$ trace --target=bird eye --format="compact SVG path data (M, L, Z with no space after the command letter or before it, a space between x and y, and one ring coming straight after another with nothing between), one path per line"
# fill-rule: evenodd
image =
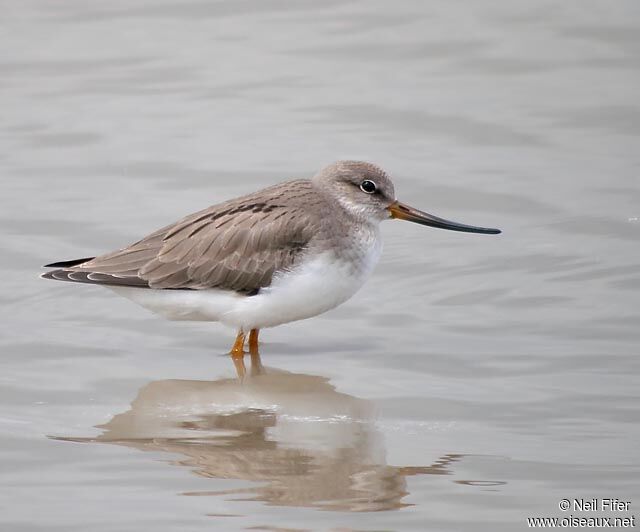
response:
M377 187L376 185L373 181L369 180L365 180L361 183L360 187L362 191L368 194L372 194L377 191Z

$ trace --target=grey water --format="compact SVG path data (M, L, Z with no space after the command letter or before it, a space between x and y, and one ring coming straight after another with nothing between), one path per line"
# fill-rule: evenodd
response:
M632 0L429 2L127 0L99 2L3 2L0 31L0 528L13 531L386 530L526 530L527 516L633 516L640 505L639 353L640 331L640 4ZM385 251L373 277L351 301L320 317L263 331L262 362L266 371L239 382L227 353L235 333L216 324L166 322L101 288L40 280L41 264L97 254L123 246L202 207L287 179L308 176L340 157L376 161L395 177L398 198L428 212L464 223L502 228L500 237L452 233L396 221L384 222ZM632 501L624 512L563 512L558 505L563 498Z

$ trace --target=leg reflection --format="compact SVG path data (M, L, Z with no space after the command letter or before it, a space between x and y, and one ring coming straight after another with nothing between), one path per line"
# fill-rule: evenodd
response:
M257 376L265 374L265 370L262 364L260 355L257 351L250 353L251 361L251 376Z

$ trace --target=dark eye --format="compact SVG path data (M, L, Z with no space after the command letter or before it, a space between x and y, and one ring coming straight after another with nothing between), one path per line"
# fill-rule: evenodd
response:
M376 185L373 181L369 180L365 180L361 183L360 187L362 191L368 194L372 194L377 191L377 187Z

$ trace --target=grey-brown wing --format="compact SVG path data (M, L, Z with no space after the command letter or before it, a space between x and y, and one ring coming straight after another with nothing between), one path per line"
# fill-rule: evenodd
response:
M94 277L98 283L113 284L147 285L152 288L183 288L200 289L216 287L246 292L251 292L269 285L275 272L293 268L317 229L302 207L290 202L285 206L278 201L279 195L260 201L255 195L211 207L187 217L176 224L162 229L124 249L98 257L70 269L74 272L88 272L88 279Z

